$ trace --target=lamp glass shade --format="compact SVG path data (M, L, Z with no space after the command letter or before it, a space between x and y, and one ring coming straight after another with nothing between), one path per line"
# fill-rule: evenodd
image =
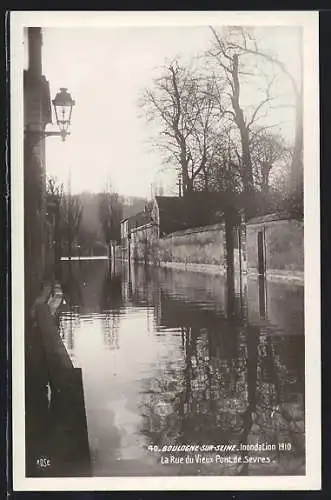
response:
M71 121L72 108L75 104L75 102L72 98L70 94L67 90L67 88L60 88L59 92L56 95L52 102L54 109L55 113L56 121L61 133L68 134Z

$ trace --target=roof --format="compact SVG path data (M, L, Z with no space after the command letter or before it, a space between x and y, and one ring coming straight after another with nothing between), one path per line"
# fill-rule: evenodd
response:
M182 212L183 208L183 199L175 196L156 196L155 199L157 203L160 215L166 213L168 218L178 218Z
M155 200L156 200L160 211L161 210L165 210L170 211L178 209L182 204L183 200L184 199L176 196L155 196Z
M175 196L155 196L155 200L158 206L159 213L160 233L163 234L167 234L183 228L185 227L185 218L184 203L183 199Z
M130 230L147 224L151 221L151 217L149 213L144 211L142 211L123 220L122 222L123 222L128 219L128 229Z
M162 235L171 233L177 231L219 223L224 220L224 211L230 208L230 197L223 193L193 192L184 197L170 196L155 196L155 202L157 203L159 214L160 234ZM142 211L132 216L122 219L121 224L128 220L128 230L145 225L151 222L151 216L148 211ZM233 195L231 195L231 201L233 204Z
M285 220L293 219L294 217L289 214L289 212L285 211L281 211L279 212L273 213L260 216L249 219L247 222L248 225L253 224L257 224L270 222L274 221Z
M173 196L156 196L155 199L159 208L160 220L160 232L165 234L179 230L208 225L221 222L224 216L224 211L230 207L230 198L224 193L198 192L192 192L181 198ZM231 200L233 203L233 194Z

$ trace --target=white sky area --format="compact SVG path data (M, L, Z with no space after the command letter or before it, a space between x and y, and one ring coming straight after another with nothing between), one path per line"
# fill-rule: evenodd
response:
M67 185L71 168L72 192L90 191L95 192L103 190L107 182L111 182L113 189L124 195L149 196L151 191L151 183L162 183L166 194L173 194L177 192L175 177L171 169L161 175L162 159L159 152L151 150L149 139L153 132L152 126L147 124L136 103L144 87L151 87L154 78L160 74L158 70L164 62L178 56L188 59L211 47L212 35L208 26L192 27L105 27L43 28L43 73L49 81L52 99L60 87L67 87L76 103L72 116L71 134L64 143L57 137L48 137L46 149L48 174L56 176ZM298 29L289 27L272 27L260 28L264 44L292 70L299 67ZM281 113L287 124L286 134L290 137L294 126L294 109L282 108Z

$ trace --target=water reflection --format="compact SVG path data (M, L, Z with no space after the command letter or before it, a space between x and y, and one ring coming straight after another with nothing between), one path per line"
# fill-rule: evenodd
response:
M223 278L202 274L153 268L118 266L110 270L106 261L85 261L78 263L62 263L62 273L68 302L60 317L60 327L68 349L75 363L82 367L93 470L94 475L249 474L304 474L305 443L304 438L304 370L303 287L266 283L262 280L249 280L238 294L228 292ZM255 456L253 452L246 452L249 445L277 444L277 450L258 452L267 459L266 463L200 464L161 465L161 453L150 453L147 447L184 444L217 444L236 443L238 456ZM285 443L289 450L279 450L277 443Z

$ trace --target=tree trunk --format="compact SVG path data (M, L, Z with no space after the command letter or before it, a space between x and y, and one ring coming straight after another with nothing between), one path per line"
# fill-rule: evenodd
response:
M262 164L262 191L266 196L269 192L269 175L271 168L272 167L266 164Z
M252 164L250 150L250 143L249 130L245 122L244 115L240 105L240 93L239 70L239 64L238 55L233 55L233 67L232 72L233 86L232 105L236 120L237 125L239 129L242 149L242 161L243 165L242 172L242 177L245 195L246 213L250 214L253 209L254 181L253 183Z
M204 189L207 193L209 190L209 180L208 169L206 168L204 168Z
M232 299L234 295L234 256L233 233L233 222L232 218L231 213L225 213L225 227L226 249L226 273L227 279L228 301L228 313L232 314Z
M186 151L182 153L181 158L182 178L183 182L182 186L183 194L184 196L186 192L190 190L190 180L188 172L188 163L186 157Z
M252 166L250 150L249 145L249 133L244 120L242 111L240 108L239 119L239 124L241 140L242 148L243 172L243 180L245 192L250 193L254 192L254 187L252 171Z

